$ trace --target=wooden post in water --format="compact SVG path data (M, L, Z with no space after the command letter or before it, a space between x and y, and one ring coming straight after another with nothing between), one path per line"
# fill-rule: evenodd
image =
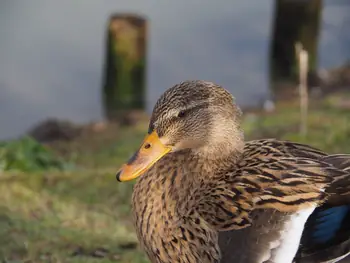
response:
M279 93L290 92L287 90L279 90L280 86L275 84L281 83L296 82L298 78L298 62L295 56L294 44L299 41L308 52L309 56L308 65L309 72L315 72L317 68L317 56L319 29L322 10L322 0L275 0L275 10L270 51L270 77L272 89L275 94L278 98ZM293 85L283 85L293 90Z
M126 112L132 110L143 110L145 106L146 76L146 59L147 23L146 19L140 16L132 14L115 14L110 17L107 30L106 52L104 72L103 95L103 101L105 112L105 116L110 120L114 120L118 118Z

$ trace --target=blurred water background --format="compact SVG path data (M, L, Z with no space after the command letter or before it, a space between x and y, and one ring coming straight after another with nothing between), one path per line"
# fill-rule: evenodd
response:
M149 38L147 92L147 108L149 112L158 96L166 89L178 82L187 79L202 79L214 81L228 88L237 98L240 105L253 106L259 104L269 96L268 61L268 48L270 41L273 7L274 1L217 0L173 1L163 2L155 0L145 1L141 0L59 1L34 0L28 1L5 1L0 1L0 140L15 137L23 133L34 124L48 117L57 117L81 123L102 119L101 91L105 46L106 28L109 16L116 12L135 12L146 16L149 20ZM321 34L319 45L319 68L331 68L342 64L350 58L350 39L349 24L350 2L345 0L325 0L322 17Z

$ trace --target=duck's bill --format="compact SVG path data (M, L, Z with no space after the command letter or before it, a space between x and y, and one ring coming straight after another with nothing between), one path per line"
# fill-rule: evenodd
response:
M122 167L118 172L116 176L117 180L122 182L132 180L136 178L144 173L155 163L165 155L171 151L171 147L165 146L160 140L158 135L155 131L148 135L147 135L138 151L131 157L127 163L122 166Z

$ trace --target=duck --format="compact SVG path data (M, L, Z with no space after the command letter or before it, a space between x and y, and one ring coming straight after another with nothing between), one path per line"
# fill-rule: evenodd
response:
M135 180L132 197L132 216L137 236L141 246L152 263L244 263L289 263L350 262L350 154L328 154L309 145L269 138L249 141L245 141L241 122L243 113L232 94L221 86L210 81L196 80L187 80L175 85L164 92L154 106L146 136L140 147L130 159L124 163L116 175L117 180L121 182Z

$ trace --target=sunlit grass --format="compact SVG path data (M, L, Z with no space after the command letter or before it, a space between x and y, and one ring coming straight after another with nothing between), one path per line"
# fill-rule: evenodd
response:
M90 138L81 138L81 142L63 143L54 149L65 161L73 161L77 164L74 171L57 172L59 171L29 173L19 172L7 172L0 175L0 190L1 194L0 213L0 261L9 262L134 262L148 262L138 247L130 217L130 197L132 190L132 184L118 184L115 179L115 173L121 164L135 150L142 139L143 133L142 128L124 129L114 129ZM100 249L107 250L100 259L97 254ZM112 136L106 133L112 133L117 132L121 134Z
M308 117L308 132L306 136L301 135L299 131L300 115L297 107L291 107L287 105L281 105L276 112L270 115L266 114L255 118L251 116L246 118L244 123L245 129L249 131L248 138L275 138L296 141L302 143L306 143L330 153L334 153L345 152L350 153L350 146L349 142L350 134L350 130L349 111L325 107L317 108L311 108Z
M74 257L70 256L79 248L92 251L100 248L109 249L108 257L118 256L120 262L129 262L131 256L133 257L132 262L142 262L142 254L133 248L129 250L121 249L126 244L137 243L129 217L130 212L129 199L131 192L131 185L116 184L114 178L94 172L85 173L55 174L11 174L3 175L0 182L1 201L0 218L0 258L6 258L10 260L20 259L24 262L48 262L41 258L55 257L56 261L49 262L85 262L84 255Z

